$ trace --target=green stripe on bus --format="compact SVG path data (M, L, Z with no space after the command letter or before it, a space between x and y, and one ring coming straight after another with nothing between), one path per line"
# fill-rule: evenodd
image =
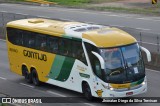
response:
M72 39L77 41L81 41L83 40L78 38L72 37Z
M51 70L49 76L49 78L54 79L56 79L58 77L64 62L65 58L64 56L56 55L56 56L53 62Z
M69 77L73 66L75 61L75 59L68 57L66 57L62 67L59 75L57 79L56 80L62 81L66 81Z
M72 39L78 41L82 41L82 39L74 37L72 37L68 35L62 35L63 38Z
M73 38L68 35L62 35L63 39L64 38L72 39Z
M140 79L138 82L137 80L137 84L141 84L144 80L144 78Z
M82 73L79 73L80 76L86 78L90 78L90 75Z
M131 83L131 87L141 84L144 80L144 78L143 78L138 81Z

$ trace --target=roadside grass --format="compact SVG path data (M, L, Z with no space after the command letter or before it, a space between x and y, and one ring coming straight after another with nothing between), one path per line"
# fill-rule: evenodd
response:
M93 6L89 4L93 4L104 3L110 2L114 2L119 1L121 0L45 0L47 1L54 2L61 6L70 7L78 8L82 8L94 10L105 11L111 11L118 12L131 13L140 14L155 15L159 16L160 14L160 2L157 3L159 4L148 6L150 7L140 7L140 6L136 8L137 7L122 7L106 6ZM13 2L13 1L16 2L24 2L27 0L9 0Z
M54 2L58 4L59 5L72 6L76 6L74 7L81 5L92 3L93 4L99 3L103 3L106 2L104 3L108 2L121 1L119 0L44 0L47 1ZM12 1L20 2L24 2L27 0L9 0Z
M119 0L46 0L49 1L54 2L64 5L76 5L83 4L94 3L92 4L97 3L104 3L108 2L121 1Z
M145 14L152 15L150 14L156 15L160 15L160 11L155 9L151 9L139 8L132 8L118 7L104 6L106 7L87 7L87 9L97 10L104 11L108 11L119 12L130 13L141 14Z
M87 4L91 2L91 0L46 0L48 1L57 3L59 5L71 6L75 6L75 7L80 5Z

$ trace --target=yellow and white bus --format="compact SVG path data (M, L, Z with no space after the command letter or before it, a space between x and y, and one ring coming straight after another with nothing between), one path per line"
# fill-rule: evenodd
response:
M18 20L7 23L7 41L9 62L11 71L24 76L27 82L33 82L34 85L38 85L43 82L55 85L61 87L79 92L84 94L86 98L90 100L93 97L98 97L102 98L109 97L125 97L139 94L143 93L147 91L147 81L145 73L145 68L142 56L141 51L142 50L146 52L148 61L152 60L151 59L150 52L143 47L139 46L135 38L129 34L117 28L99 25L94 25L85 23L75 22L69 22L37 18L27 19Z

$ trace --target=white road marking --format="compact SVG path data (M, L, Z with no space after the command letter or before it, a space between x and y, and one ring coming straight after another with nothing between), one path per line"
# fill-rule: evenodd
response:
M156 21L160 21L160 20L156 20L152 18L137 18L135 19L143 20L147 20Z
M4 5L5 6L9 4L2 3L4 4L0 4L0 5Z
M119 27L124 28L126 26L114 25L109 25L115 27Z
M0 12L7 13L9 12L6 11L0 11Z
M35 9L39 8L39 6L29 7L31 6L27 7L29 8L33 9L31 8Z
M160 73L160 71L149 69L146 68L147 70L155 72Z
M143 42L137 41L140 43L148 44L157 46L158 44L151 43L147 42Z
M112 12L105 12L101 11L103 12L99 11L98 10L99 13L104 14L112 14Z
M0 77L0 79L7 80L6 78L2 77Z
M6 40L2 39L0 39L0 41L6 42Z
M26 15L31 16L29 14L19 13L14 13L12 14L22 15ZM11 13L13 12L1 11L0 12L7 13Z
M76 21L74 20L64 18L59 18L59 20L71 21Z
M90 24L101 25L94 22L82 22L85 23Z
M33 88L35 87L24 83L19 83L22 85L32 88Z
M151 29L139 28L126 27L127 28L135 29L142 30L146 30L144 31L151 30ZM117 27L126 28L124 27L126 26L114 25L110 25L113 26Z
M136 28L134 29L143 30L152 30L150 29L140 28Z
M39 18L46 18L51 19L51 17L43 16L36 16Z
M160 17L150 17L154 19L155 18L160 19Z
M137 18L135 19L144 20L150 20L152 19L146 18Z
M112 14L107 16L113 16L117 17L119 15Z
M96 105L88 103L82 103L89 106L96 106Z
M15 14L22 15L26 15L31 16L28 14L21 13L17 13ZM14 13L13 12L13 14L14 14Z
M52 91L47 90L46 92L48 92L48 93L56 95L62 97L68 97L62 94L57 93Z
M110 16L115 17L119 17L130 18L134 18L128 15L116 15L112 14L114 15L107 15Z

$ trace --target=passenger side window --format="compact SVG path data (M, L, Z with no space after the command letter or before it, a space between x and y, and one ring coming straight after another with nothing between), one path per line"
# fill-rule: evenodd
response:
M36 35L33 33L25 31L23 34L24 46L31 48L35 48L36 40Z
M7 28L7 32L8 40L12 43L18 45L22 45L23 44L23 40L22 37L23 39L22 33L23 32L17 29L9 28Z
M73 41L72 44L72 57L76 58L80 60L85 63L87 63L86 60L84 52L82 45L82 42L80 41Z
M23 30L11 28L7 28L7 30L8 40L12 43L18 45L23 45L25 47L31 48L48 52L66 56L78 59L79 60L86 64L87 64L84 52L82 45L82 41L79 41L74 39L60 38L43 34Z
M66 56L71 56L72 52L72 51L71 47L72 49L71 42L73 41L70 40L61 38L59 41L59 45L58 43L59 49L59 53Z
M46 36L39 34L35 34L37 35L36 40L36 49L44 51L47 51L47 47Z
M16 38L16 44L19 45L23 45L23 31L19 30L17 30L17 31L16 35L17 33Z
M52 53L58 53L58 43L59 39L58 38L50 37L47 39L48 45L48 51Z
M13 29L11 28L7 28L7 33L8 39L11 43L15 44L15 41L14 43L15 40L14 34L15 36L15 34Z

